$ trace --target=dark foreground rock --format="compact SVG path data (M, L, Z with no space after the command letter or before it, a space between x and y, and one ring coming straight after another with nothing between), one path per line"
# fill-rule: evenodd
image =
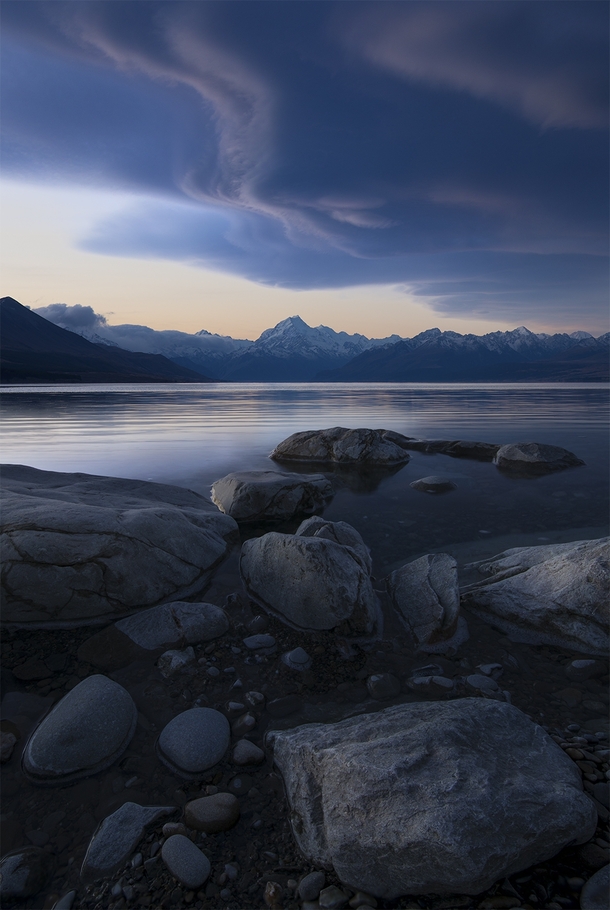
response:
M109 874L117 868L128 858L148 827L163 817L173 815L177 810L173 807L144 806L131 802L126 802L112 814L103 820L90 842L81 870L81 878L87 882Z
M243 543L240 561L240 571L249 596L258 603L295 627L311 630L337 629L343 634L358 637L370 636L378 625L380 617L378 601L372 587L368 565L357 550L325 537L281 534L273 532Z
M191 491L167 485L100 476L49 472L18 465L3 465L2 470L3 483L2 584L4 623L58 627L118 618L136 610L194 594L204 588L214 568L224 559L237 536L237 524L228 516L222 515L207 499Z
M84 680L64 696L34 731L26 746L23 757L23 770L32 782L44 785L62 784L91 775L113 764L123 753L134 735L137 719L137 711L131 696L122 686L102 675L93 675Z
M294 836L306 857L315 865L334 870L343 884L389 900L405 894L477 894L501 878L550 858L569 843L584 843L596 829L596 813L592 801L584 794L578 769L549 736L516 708L493 701L467 698L452 702L404 705L330 724L309 724L292 730L272 732L267 737L285 784Z
M173 645L189 645L213 640L223 635L229 629L229 621L224 611L216 605L207 603L188 603L179 601L158 606L132 615L116 623L116 628L125 635L135 644L147 650L152 650Z
M232 473L215 482L212 487L212 500L219 509L239 522L244 522L288 520L301 515L309 515L321 510L334 494L334 488L330 481L322 474L303 475L299 474L284 474L274 471L249 471Z
M407 463L410 457L405 443L408 439L395 431L363 429L347 429L340 426L328 429L308 431L296 433L281 442L269 456L276 461L350 464L393 465Z
M20 848L5 855L0 862L0 897L5 900L13 898L26 898L39 892L45 884L52 867L52 858L40 848L33 846Z
M610 604L608 593L610 589L610 539L605 538L555 545L510 549L489 560L468 565L487 578L483 581L470 585L463 590L462 603L477 615L498 627L516 641L564 646L588 654L607 655L609 646Z
M499 448L494 458L494 462L501 470L518 474L546 474L586 464L573 453L561 447L531 442L533 443L519 443L504 445Z

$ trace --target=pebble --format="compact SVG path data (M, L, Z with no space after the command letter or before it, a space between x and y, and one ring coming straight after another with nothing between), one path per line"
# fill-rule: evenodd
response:
M281 659L284 664L291 669L302 671L309 669L312 663L312 659L303 648L297 647L291 651L284 653Z
M275 718L280 718L288 716L300 710L303 704L297 695L288 695L268 702L267 707L268 713Z
M277 882L269 881L266 884L263 896L265 904L272 910L281 910L282 887Z
M432 494L446 492L457 489L457 485L448 478L443 476L430 475L410 483L410 487L416 490Z
M233 762L238 765L259 764L264 761L265 757L263 750L248 740L242 739L235 745L232 756Z
M215 709L198 707L190 709L176 716L164 727L157 741L157 752L161 760L169 767L183 776L195 776L216 764L226 752L230 741L230 731L228 719Z
M208 878L211 870L210 862L203 852L187 837L179 834L172 836L166 840L162 847L161 854L163 861L172 875L184 886L191 889L199 889Z
M157 662L157 667L164 678L170 678L195 662L196 656L193 648L190 646L183 650L169 650L163 653L159 658Z
M414 691L422 691L431 694L446 694L454 689L454 680L448 678L443 676L438 676L425 676L413 678L407 681L407 686Z
M368 907L373 908L377 908L377 902L374 897L364 892L358 891L349 901L349 905L352 910L357 910L357 908L363 908Z
M597 676L601 676L608 672L607 666L603 661L594 659L578 659L572 661L566 668L566 674L569 679L576 681L584 681Z
M331 885L320 892L318 900L320 907L324 910L338 910L343 907L344 907L348 900L348 895L336 886L335 885Z
M262 693L255 691L249 691L245 697L246 701L253 707L259 707L265 704L265 697Z
M401 686L399 680L391 674L387 673L375 675L369 676L367 680L367 688L371 697L378 700L383 700L397 696L401 690Z
M68 892L56 901L53 906L52 910L71 910L74 900L76 896L76 892L77 891L73 890Z
M313 901L317 899L321 891L324 887L326 879L323 871L313 871L304 877L299 884L298 889L299 897L305 901Z
M218 793L213 795L200 798L187 803L184 810L185 823L188 827L211 834L231 829L238 821L240 814L240 806L237 797L229 793Z
M209 677L214 678L220 676L220 671L217 667L212 666L208 668L207 667L206 673Z
M168 822L163 825L162 832L165 838L178 834L187 835L188 831L185 825L181 822ZM152 854L152 848L151 850L151 856Z
M412 678L438 676L443 676L443 668L436 664L429 664L422 667L414 669L411 674Z
M90 775L109 766L123 754L134 734L137 722L137 710L132 698L122 686L102 675L92 675L85 679L63 697L42 721L29 739L23 755L23 769L28 777L38 783L66 782Z
M466 678L466 682L473 688L480 691L491 694L499 692L499 688L496 682L490 677L479 674L471 674Z
M243 639L243 643L248 650L255 651L271 649L275 647L276 641L272 635L262 633L260 634L256 634Z
M252 730L256 725L257 721L255 716L248 712L240 716L232 725L232 733L236 736L242 736Z
M495 681L501 676L503 672L503 668L501 664L495 663L490 663L488 664L484 664L477 667L485 676L492 677Z

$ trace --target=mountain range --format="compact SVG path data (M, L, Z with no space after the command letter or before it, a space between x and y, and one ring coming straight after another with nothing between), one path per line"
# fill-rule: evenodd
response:
M430 329L409 339L394 335L379 339L334 330L326 326L310 327L298 316L293 316L264 331L256 341L209 333L205 329L193 334L170 330L158 331L139 325L111 325L91 311L93 324L74 328L66 314L78 308L55 305L32 312L9 297L1 302L3 337L3 381L65 381L341 381L345 382L582 381L609 381L610 332L597 338L585 331L552 334L534 333L522 326L511 331L489 333L482 336ZM40 377L42 367L57 379ZM27 374L31 380L19 379Z

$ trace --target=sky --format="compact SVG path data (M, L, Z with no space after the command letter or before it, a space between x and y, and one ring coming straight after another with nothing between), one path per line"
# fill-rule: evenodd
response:
M2 292L33 308L58 303L91 307L112 322L250 337L296 312L310 324L379 337L396 332L407 337L432 326L477 334L524 324L534 331L608 331L608 4L602 0L399 0L272 0L198 1L2 0Z

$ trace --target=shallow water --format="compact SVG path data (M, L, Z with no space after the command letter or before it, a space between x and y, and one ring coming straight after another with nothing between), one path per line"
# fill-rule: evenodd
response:
M490 464L414 452L408 465L382 480L355 478L339 492L324 514L332 520L345 520L356 526L372 549L377 573L406 557L433 549L508 535L534 535L531 542L543 542L548 533L577 529L604 529L608 523L608 386L593 384L459 384L218 384L206 385L146 385L9 387L2 391L3 462L28 464L46 470L87 472L184 485L207 495L212 482L230 471L248 469L281 469L267 458L273 447L292 432L329 426L382 427L416 437L475 439L490 442L538 441L568 447L586 462L585 467L533 479L507 477ZM440 497L413 491L409 483L430 474L447 474L458 489Z

